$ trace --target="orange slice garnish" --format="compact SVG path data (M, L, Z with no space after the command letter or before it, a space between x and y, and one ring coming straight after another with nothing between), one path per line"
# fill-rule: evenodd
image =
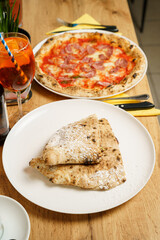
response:
M11 50L15 50L15 51L19 50L19 46L17 42L14 38L7 38L9 39L5 39L5 41L7 45L11 52L13 51ZM0 45L0 51L2 51L6 53L7 55L7 51L2 43Z
M29 55L25 53L23 51L19 53L18 53L15 58L16 59L18 64L20 65L18 66L26 65L30 63L30 59Z

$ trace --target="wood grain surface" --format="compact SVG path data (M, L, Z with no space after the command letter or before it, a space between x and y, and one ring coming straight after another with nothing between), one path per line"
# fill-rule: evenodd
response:
M0 194L11 197L23 205L29 215L31 226L30 240L105 240L160 240L160 148L159 150L160 142L159 126L157 117L139 117L138 120L147 128L151 135L155 145L156 151L156 163L154 171L150 179L146 185L137 195L127 202L116 208L96 214L74 215L59 213L44 209L32 203L19 194L13 187L7 178L2 165L2 159L0 162ZM56 20L59 17L68 21L73 21L85 13L89 14L102 24L109 24L116 25L120 31L125 36L137 43L137 40L128 5L126 0L41 0L23 0L23 26L30 34L32 47L36 46L40 41L47 37L46 32L50 31L59 26ZM32 85L32 90L33 96L27 103L23 104L23 110L30 111L40 106L50 102L65 99L64 97L52 93L40 86L34 81ZM129 91L130 95L135 94L150 93L149 85L146 76L136 87ZM11 120L13 112L17 111L17 106L8 108L9 117Z

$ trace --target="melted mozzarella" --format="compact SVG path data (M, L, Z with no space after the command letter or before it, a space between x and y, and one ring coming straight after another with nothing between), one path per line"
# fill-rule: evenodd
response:
M113 55L116 56L117 56L123 53L123 51L122 50L118 48L114 48L113 51Z

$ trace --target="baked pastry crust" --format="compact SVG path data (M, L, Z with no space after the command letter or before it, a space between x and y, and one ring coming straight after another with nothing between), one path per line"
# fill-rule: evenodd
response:
M67 165L58 165L56 166L46 165L44 160L41 158L35 158L30 161L29 165L36 169L49 179L49 180L55 184L76 186L84 189L101 190L108 190L121 184L125 182L126 180L125 172L122 159L121 153L120 153L118 141L115 136L109 123L106 119L99 120L100 136L101 155L101 160L98 164L88 165L75 165L71 164Z

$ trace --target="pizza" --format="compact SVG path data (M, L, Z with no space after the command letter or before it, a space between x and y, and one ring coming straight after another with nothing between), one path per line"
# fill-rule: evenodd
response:
M53 162L47 163L45 159L41 156L34 158L29 162L29 166L37 170L51 181L52 183L60 185L66 185L79 187L84 189L101 190L108 190L122 184L126 181L126 174L124 168L122 157L119 147L119 142L115 136L110 124L107 119L103 118L98 120L99 138L99 144L101 151L101 158L97 157L99 162L88 162L87 165L81 162L76 161L76 162L71 161L70 163L64 161L61 165L59 161L55 166ZM95 123L96 122L92 122L93 128ZM73 156L76 155L72 151ZM81 158L81 154L78 156ZM93 141L89 138L91 142ZM97 127L97 123L95 126Z
M81 120L67 125L57 130L52 136L47 143L43 151L43 159L47 165L73 164L92 164L100 162L100 153L99 138L100 140L99 133L99 124L98 119L96 115L90 115L90 116Z
M76 97L91 97L89 98L104 97L114 95L129 89L141 80L146 70L146 59L144 54L138 46L125 38L112 33L108 34L96 32L80 32L68 33L68 32L50 38L46 41L35 55L36 67L36 79L43 85L56 92Z

